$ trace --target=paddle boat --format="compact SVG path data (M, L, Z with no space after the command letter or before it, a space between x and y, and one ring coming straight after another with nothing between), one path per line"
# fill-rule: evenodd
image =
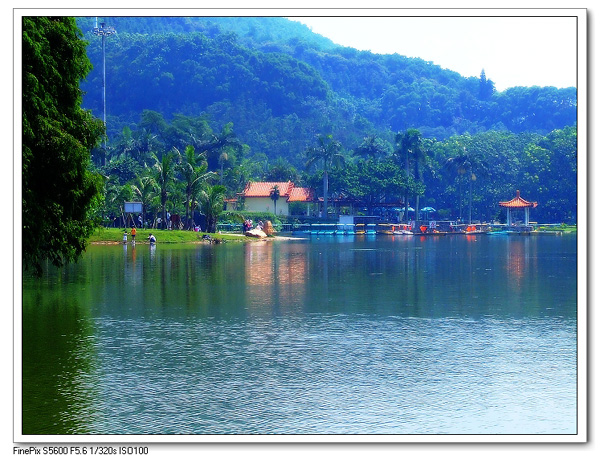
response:
M406 224L395 224L397 225L393 225L392 234L397 235L403 235L410 236L414 234L410 225Z

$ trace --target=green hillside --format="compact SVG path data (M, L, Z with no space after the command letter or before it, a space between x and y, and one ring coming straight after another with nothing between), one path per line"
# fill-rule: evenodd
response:
M241 191L246 180L290 180L320 188L323 168L306 169L307 151L314 147L319 136L331 136L345 160L344 167L332 172L331 194L356 198L367 204L408 196L438 208L445 217L464 217L467 198L477 218L498 218L497 200L511 198L516 189L541 203L538 215L549 220L573 220L576 215L576 88L559 89L551 87L511 88L501 92L494 90L493 75L467 78L423 60L396 55L380 55L337 46L298 23L281 18L102 18L118 32L106 40L106 65L107 147L93 151L94 162L106 176L112 176L122 188L152 166L152 152L160 159L165 153L191 145L206 156L209 171L217 172L230 197ZM78 18L94 69L83 83L84 107L102 117L102 62L101 39L92 33L96 18ZM422 157L405 155L400 141L410 130L417 130ZM467 174L453 172L445 163L462 152L472 156ZM365 183L380 174L368 191L351 183ZM180 199L174 192L171 205L176 208Z

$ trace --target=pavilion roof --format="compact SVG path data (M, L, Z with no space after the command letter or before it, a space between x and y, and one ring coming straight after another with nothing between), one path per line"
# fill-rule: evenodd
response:
M537 207L538 203L536 202L530 202L520 197L520 192L518 189L516 192L516 197L508 201L503 201L499 202L500 207L514 208L518 209L519 208L529 208L529 207L533 208Z

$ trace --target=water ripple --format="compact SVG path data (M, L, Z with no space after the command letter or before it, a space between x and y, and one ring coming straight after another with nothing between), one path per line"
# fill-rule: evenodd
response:
M491 319L478 322L457 319L437 320L391 317L386 319L332 315L315 315L307 319L294 318L233 322L209 320L183 322L164 320L142 321L98 320L99 333L96 344L100 365L95 371L99 403L91 430L104 433L192 433L196 434L249 433L483 433L488 432L525 433L540 421L561 432L565 419L574 419L574 345L565 345L575 332L574 323L557 320L504 322Z

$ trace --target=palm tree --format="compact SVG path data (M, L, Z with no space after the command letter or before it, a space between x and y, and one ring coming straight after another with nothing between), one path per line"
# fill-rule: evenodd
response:
M148 156L152 156L151 152L156 148L157 144L157 135L153 134L145 129L141 129L134 133L133 144L135 152L133 155L137 160L141 162L147 160Z
M470 158L466 151L466 147L463 147L461 151L456 155L447 159L444 165L445 169L457 174L459 187L459 219L462 220L462 178L466 173L471 171L471 163Z
M131 200L131 187L128 185L120 185L119 180L117 176L104 176L104 192L106 209L109 213L120 214L122 219L123 226L126 226L126 221L123 206L123 202Z
M206 186L202 189L200 191L198 195L199 206L201 211L206 217L207 227L206 231L209 233L216 233L216 229L219 216L223 211L226 191L225 187L221 185L216 185L212 186Z
M150 175L144 175L140 176L137 176L131 186L132 191L137 200L142 201L142 225L146 220L146 211L155 195L157 190L157 185L155 179Z
M154 167L155 171L155 179L159 192L162 217L162 222L163 228L166 228L167 223L166 214L166 208L168 196L171 188L174 174L173 155L170 153L163 154L161 161L154 153L152 156L155 161Z
M270 192L270 198L273 200L274 204L274 212L275 216L277 214L276 209L276 204L280 197L280 191L278 185L274 185Z
M233 131L233 123L227 123L222 129L219 134L211 134L208 140L202 143L202 147L207 153L207 160L209 164L209 169L214 170L223 159L221 155L225 150L229 151L229 156L234 152L239 151L244 147ZM224 160L230 160L228 158Z
M420 166L426 157L426 152L423 147L423 143L420 131L416 129L409 129L404 133L398 133L395 138L396 142L399 147L399 155L404 156L405 169L407 178L410 176L410 160L413 160L415 169L414 176L415 180L421 181L421 170ZM408 201L409 187L407 187L405 193L405 219L408 220ZM420 195L418 192L415 197L415 216L418 216L419 208L419 199Z
M222 186L223 182L223 169L224 163L228 161L228 156L227 152L223 151L220 155L219 157L220 173L220 183Z
M118 156L122 155L125 160L129 154L129 157L133 157L132 152L134 151L135 143L133 138L131 129L127 126L125 126L122 131L121 136L115 148L116 152L121 152L116 154Z
M473 184L477 179L476 173L481 176L487 174L488 170L487 164L478 154L469 153L465 146L456 156L448 158L445 164L445 168L457 174L459 185L459 217L462 221L462 177L467 176L469 184L469 203L468 224L472 223L472 190Z
M474 182L480 177L485 177L489 175L489 166L487 162L483 160L480 154L471 154L471 165L469 181L469 225L472 221L472 190Z
M190 210L193 205L193 200L201 188L209 179L214 177L215 173L206 171L208 167L204 155L196 155L194 147L188 144L183 155L177 150L179 161L176 169L182 174L185 187L185 221L186 229L192 229L192 220Z
M354 154L360 156L368 158L381 158L385 156L388 152L388 150L385 143L375 135L369 135L364 138L362 143L354 150Z
M341 143L334 140L332 135L319 135L317 139L318 146L308 148L306 154L307 152L308 159L306 165L308 167L318 163L322 163L323 173L323 186L324 208L324 215L327 219L328 211L328 196L329 180L328 176L329 170L335 165L342 164L344 159L341 153Z

